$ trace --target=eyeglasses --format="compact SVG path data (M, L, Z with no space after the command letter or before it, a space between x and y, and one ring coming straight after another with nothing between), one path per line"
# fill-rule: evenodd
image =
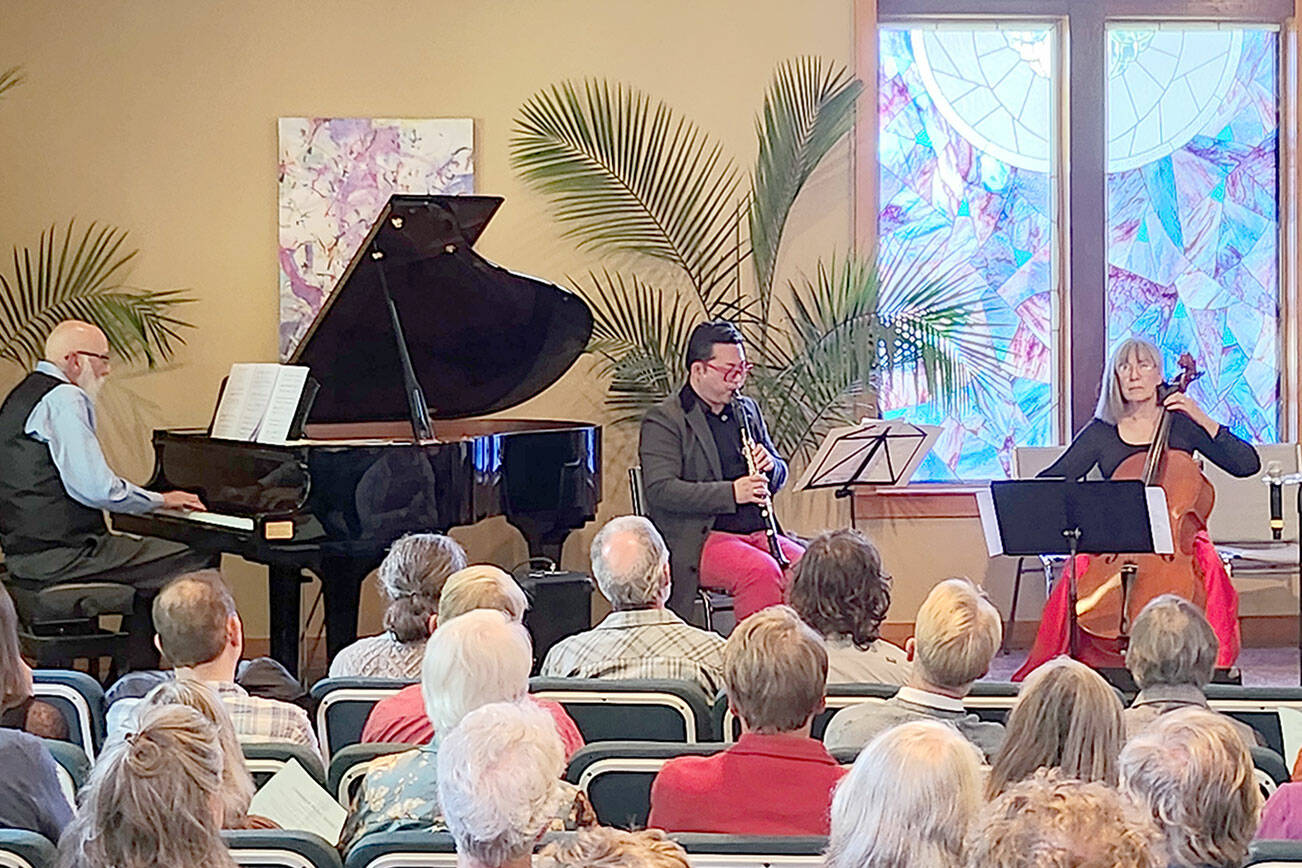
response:
M1133 370L1137 370L1142 373L1148 373L1156 369L1157 365L1149 359L1141 359L1134 362L1126 361L1118 365L1118 371L1123 374L1128 373Z
M731 381L744 379L749 373L753 369L754 365L748 362L724 366L716 365L706 360L705 364L707 368L719 372L725 381Z
M108 354L102 354L89 351L74 351L73 355L83 355L99 359L106 363L111 363L111 356Z

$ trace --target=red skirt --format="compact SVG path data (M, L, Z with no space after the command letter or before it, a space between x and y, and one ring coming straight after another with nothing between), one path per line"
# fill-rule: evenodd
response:
M1204 531L1195 538L1194 556L1204 578L1206 593L1206 615L1219 641L1217 667L1229 667L1237 660L1241 647L1238 613L1238 595L1211 540ZM1012 681L1021 681L1034 669L1051 659L1069 653L1068 606L1068 586L1065 569L1053 588L1045 607L1035 640L1026 662L1012 677ZM1118 640L1101 639L1078 630L1077 659L1093 668L1125 666ZM1090 555L1077 555L1077 575L1084 573L1090 561Z

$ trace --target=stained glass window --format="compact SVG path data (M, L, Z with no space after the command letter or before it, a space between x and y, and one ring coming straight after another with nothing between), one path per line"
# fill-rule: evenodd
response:
M1215 28L1114 29L1109 31L1107 335L1110 349L1132 334L1149 337L1162 349L1169 373L1177 356L1188 349L1206 374L1190 390L1208 414L1248 439L1267 443L1278 439L1278 357L1279 297L1277 32L1240 26Z
M943 435L914 478L936 480L1001 478L1010 474L1013 445L1041 445L1057 442L1058 294L1054 159L1056 38L1052 28L1022 25L1016 30L966 25L959 27L884 26L880 31L879 78L880 248L924 268L938 260L965 263L965 276L977 287L976 324L1007 375L1000 391L970 389L965 411L945 412L908 378L897 377L884 384L880 396L884 416L943 426Z

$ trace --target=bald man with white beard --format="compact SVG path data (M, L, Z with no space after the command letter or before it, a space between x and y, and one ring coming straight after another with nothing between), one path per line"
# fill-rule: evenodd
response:
M213 556L198 554L180 543L108 533L103 512L144 513L159 508L204 509L199 497L185 491L150 492L120 477L109 468L95 432L94 401L111 370L110 344L101 329L89 323L70 319L57 324L46 341L43 361L8 394L0 408L0 542L11 583L32 589L63 582L107 581L129 584L137 587L136 612L125 627L132 635L129 661L134 669L157 664L148 604L156 591L172 577L213 564Z

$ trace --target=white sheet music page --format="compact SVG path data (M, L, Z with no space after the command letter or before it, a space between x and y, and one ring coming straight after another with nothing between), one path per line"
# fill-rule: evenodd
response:
M277 365L277 374L269 400L255 436L256 442L272 444L282 444L286 442L300 402L309 371L307 366Z
M216 411L211 434L214 438L234 440L246 440L251 437L256 418L246 430L242 424L245 417L257 364L237 363L232 365Z
M348 813L295 759L291 759L256 792L249 806L249 813L271 819L284 829L307 831L318 835L333 844L338 842Z

